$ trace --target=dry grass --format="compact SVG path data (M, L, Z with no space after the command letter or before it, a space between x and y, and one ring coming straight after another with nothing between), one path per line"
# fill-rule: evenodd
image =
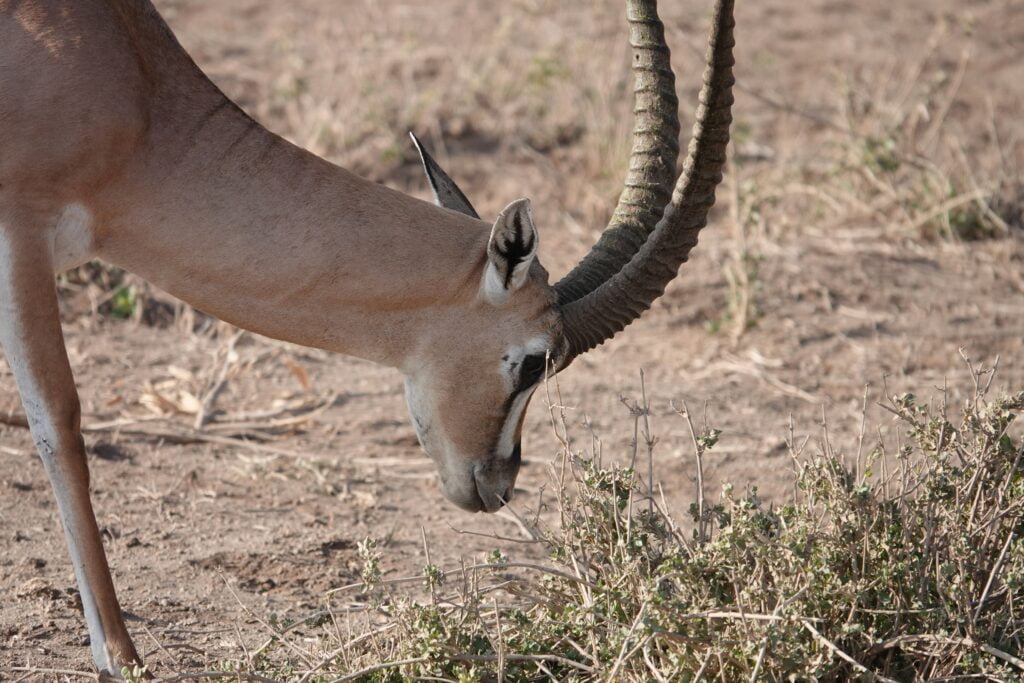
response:
M1008 142L1005 127L990 108L984 121L974 121L971 129L950 120L950 111L965 104L961 90L972 54L965 52L953 66L935 53L946 32L936 31L925 54L909 64L897 59L884 70L860 69L840 72L835 90L836 115L818 119L824 132L815 142L815 154L769 164L774 150L744 143L748 133L742 126L737 132L737 185L746 189L743 208L756 227L756 237L774 242L805 231L810 224L833 230L856 226L875 226L892 239L946 240L965 241L1020 235L1024 176Z

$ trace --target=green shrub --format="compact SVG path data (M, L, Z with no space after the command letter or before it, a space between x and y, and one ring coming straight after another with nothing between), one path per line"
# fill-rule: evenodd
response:
M497 552L479 564L444 573L427 559L420 595L405 582L381 580L378 550L366 545L366 623L342 636L335 617L299 666L293 643L278 642L233 669L304 680L569 680L682 681L699 680L1020 680L1024 666L1018 654L1024 649L1024 446L1012 423L1024 407L1024 392L991 401L981 380L955 423L909 394L893 397L886 405L905 429L896 449L883 444L847 459L826 447L811 456L790 445L798 482L794 500L778 508L762 503L754 487L740 495L728 485L714 505L699 490L686 531L674 521L635 469L602 465L598 458L577 452L564 436L554 484L559 524L526 523L547 550L547 563L517 562ZM698 467L720 436L714 429L694 430L684 409L679 414L691 428ZM647 406L632 406L634 420L646 420ZM649 456L655 440L644 432Z

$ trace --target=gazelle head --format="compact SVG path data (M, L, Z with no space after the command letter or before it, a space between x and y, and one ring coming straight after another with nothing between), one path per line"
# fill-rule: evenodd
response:
M593 249L570 273L553 286L536 258L538 239L528 200L515 200L501 212L492 226L475 298L469 305L451 308L449 324L431 326L437 336L420 341L428 361L406 370L406 398L420 443L438 465L445 495L463 509L495 511L510 499L521 459L520 434L527 403L547 372L563 370L577 356L603 343L640 316L662 293L697 242L698 231L705 226L725 159L731 116L733 0L717 0L705 74L691 144L681 175L675 179L679 126L673 73L655 0L627 0L636 98L633 148L625 185L610 223ZM413 135L437 205L479 219L468 199Z

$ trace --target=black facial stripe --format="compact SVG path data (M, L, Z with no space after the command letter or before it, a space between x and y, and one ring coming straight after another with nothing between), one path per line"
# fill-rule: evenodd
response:
M522 457L521 454L521 443L516 443L516 444L511 455L511 460L514 465L518 465L521 464Z
M520 371L515 383L514 389L504 402L502 413L504 414L503 427L509 418L509 414L517 398L525 392L532 390L543 377L547 367L547 353L541 354L531 354L524 356L520 362L514 362L510 364L510 370L514 373L518 365ZM520 444L517 443L512 454L514 460L521 460ZM497 453L497 442L490 451Z
M516 384L517 389L531 387L537 383L542 378L546 368L546 354L532 354L524 357L522 361L518 378Z
M517 367L521 368L515 381L513 390L504 403L503 410L507 420L507 415L517 397L524 392L530 390L539 382L543 375L546 367L546 356L542 354L532 354L524 357L521 362L510 363L510 370L514 373Z

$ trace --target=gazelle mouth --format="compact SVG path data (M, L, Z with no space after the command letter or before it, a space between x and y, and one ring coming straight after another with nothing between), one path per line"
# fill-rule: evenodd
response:
M492 513L496 512L504 506L508 500L508 491L505 492L505 495L487 494L480 490L480 483L476 480L475 493L480 505L477 511Z
M468 486L452 486L453 480L443 475L441 477L441 489L445 497L463 511L474 513L488 510L485 499L473 474L469 472L472 483L467 482Z
M479 465L475 467L471 466L466 471L446 472L442 470L440 474L440 487L445 497L462 510L469 512L481 512L494 513L509 503L513 496L519 458L515 458L515 473L498 474L498 476L481 469Z

